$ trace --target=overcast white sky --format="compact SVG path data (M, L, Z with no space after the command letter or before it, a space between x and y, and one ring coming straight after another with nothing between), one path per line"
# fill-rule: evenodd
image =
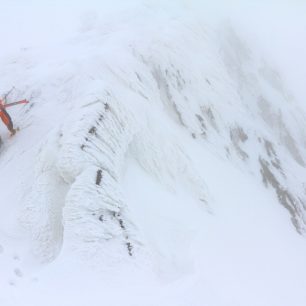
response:
M262 1L241 1L234 15L235 20L241 25L241 30L245 32L249 37L250 42L256 43L262 51L264 55L268 60L273 61L280 67L282 75L288 85L298 97L301 103L305 100L304 105L306 106L306 18L306 1L291 0L285 1Z

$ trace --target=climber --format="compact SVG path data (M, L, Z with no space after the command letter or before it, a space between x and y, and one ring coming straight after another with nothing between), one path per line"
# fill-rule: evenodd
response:
M5 103L1 98L0 100L0 115L1 119L11 133L11 137L12 136L16 133L16 129L13 127L13 123L11 118L7 112L5 108L20 104L25 104L29 103L29 101L25 99L20 101L9 103Z
M12 120L11 118L5 109L5 107L4 103L0 98L0 115L1 119L8 129L10 132L12 137L16 132L16 129L14 129Z

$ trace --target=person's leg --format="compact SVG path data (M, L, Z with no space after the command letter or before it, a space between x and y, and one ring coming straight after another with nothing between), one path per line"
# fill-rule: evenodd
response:
M8 129L11 133L11 135L13 135L17 132L16 131L13 126L13 123L10 116L9 115L4 108L0 113L0 116L3 122L7 127Z
M11 132L11 136L12 136L16 133L16 129L14 129L12 124L10 124L7 126L9 131Z

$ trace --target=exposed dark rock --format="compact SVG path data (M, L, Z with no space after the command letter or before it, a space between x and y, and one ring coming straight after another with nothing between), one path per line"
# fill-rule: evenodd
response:
M302 213L299 206L299 200L295 199L293 195L289 193L289 191L284 187L281 184L277 179L270 168L269 163L265 160L259 157L259 161L261 168L260 170L265 186L269 186L269 185L273 187L277 195L279 201L289 212L291 216L291 220L296 229L298 233L302 234L302 227L300 223Z
M97 172L96 179L96 185L100 185L101 184L102 176L102 171L100 168Z
M249 156L245 151L244 152L240 146L240 143L243 143L247 141L248 140L248 136L247 135L241 127L236 127L230 130L230 137L233 144L237 152L243 160L245 160L249 158Z
M93 126L93 127L90 128L88 132L91 134L96 135L97 135L97 128Z

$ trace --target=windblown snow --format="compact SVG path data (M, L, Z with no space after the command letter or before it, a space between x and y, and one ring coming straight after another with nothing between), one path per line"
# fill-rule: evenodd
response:
M5 127L1 126L0 177L1 191L0 216L0 304L4 306L31 305L202 305L261 305L305 306L306 204L305 172L306 136L305 113L276 68L251 48L236 28L228 23L210 24L201 14L183 6L175 13L168 9L138 2L137 6L127 5L119 10L83 14L81 25L78 30L48 42L1 52L0 92L9 101L27 98L30 104L8 109L20 132L10 139Z

